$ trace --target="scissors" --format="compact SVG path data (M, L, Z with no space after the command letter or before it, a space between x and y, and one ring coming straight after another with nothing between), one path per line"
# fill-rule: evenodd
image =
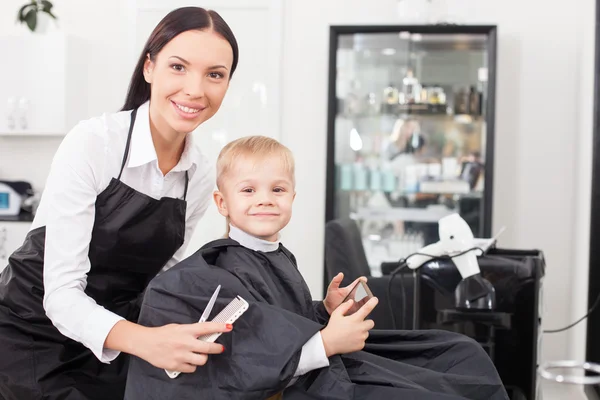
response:
M219 293L221 286L222 285L218 285L218 286L213 294L210 299L206 307L201 316L199 321L200 323L205 322L208 318L209 317ZM180 372L176 371L172 371L166 370L165 371L170 378L173 379L180 375Z
M218 285L218 286L208 302L207 306L201 316L199 321L200 323L205 322L208 318L209 317L219 293L221 286L222 285Z

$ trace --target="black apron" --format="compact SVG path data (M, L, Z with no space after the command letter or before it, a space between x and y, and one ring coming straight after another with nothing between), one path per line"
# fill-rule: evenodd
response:
M123 398L129 356L123 353L109 364L101 363L87 347L62 335L47 317L42 304L44 290L43 273L45 238L45 227L40 227L28 233L23 245L9 259L9 265L0 276L0 400L117 400ZM183 199L167 198L157 200L135 190L124 183L120 179L127 160L137 110L133 110L120 173L96 199L96 209L89 254L91 268L87 276L86 294L95 300L98 304L130 321L137 321L141 297L146 287L184 242L188 175L186 171Z

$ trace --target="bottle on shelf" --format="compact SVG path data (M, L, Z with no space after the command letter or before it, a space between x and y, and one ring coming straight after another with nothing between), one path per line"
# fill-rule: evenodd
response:
M396 106L399 102L399 92L397 88L391 83L383 91L383 97L382 112L394 112Z
M359 161L354 164L354 191L363 191L367 190L368 186L368 175L367 170L364 164Z
M478 116L482 114L482 93L475 86L471 86L469 96L469 108L470 114Z
M439 85L433 85L427 88L427 102L432 105L446 105L446 95L444 89Z
M376 95L375 93L371 92L367 94L366 104L367 102L367 113L370 115L376 115L380 113L381 105L377 100Z
M456 92L454 98L454 110L455 114L470 114L470 93L469 89L465 89L464 87L460 87Z
M404 104L413 104L421 102L421 86L418 79L414 75L412 69L408 69L406 75L403 79L402 91L405 102Z
M382 188L385 193L391 193L395 191L397 186L397 179L391 166L389 162L383 165L382 170Z
M374 192L377 192L382 190L382 173L377 166L371 166L369 169L369 189Z
M344 163L346 164L341 164L339 168L340 174L339 183L339 187L341 191L351 191L353 188L353 164Z

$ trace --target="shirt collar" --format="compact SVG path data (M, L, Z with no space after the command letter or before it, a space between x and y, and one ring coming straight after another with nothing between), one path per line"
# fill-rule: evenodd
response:
M230 224L230 228L229 237L237 242L244 247L248 248L255 251L270 252L278 250L280 242L279 239L275 242L272 242L260 239L253 236Z
M147 101L138 108L137 114L132 134L129 158L127 165L128 168L133 168L154 162L158 162L155 148L152 139L150 128L149 101ZM199 151L194 144L193 133L187 134L183 152L179 161L172 171L189 171L190 180L197 167L197 164L200 157Z

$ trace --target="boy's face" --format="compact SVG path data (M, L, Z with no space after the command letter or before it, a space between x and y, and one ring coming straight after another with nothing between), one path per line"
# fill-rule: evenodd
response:
M273 241L278 240L278 233L289 223L292 212L292 204L295 196L293 179L279 156L271 156L260 161L252 157L244 157L236 161L227 174L221 181L221 191L214 192L214 199L220 213L224 216L229 217L231 224L247 233L264 240Z

